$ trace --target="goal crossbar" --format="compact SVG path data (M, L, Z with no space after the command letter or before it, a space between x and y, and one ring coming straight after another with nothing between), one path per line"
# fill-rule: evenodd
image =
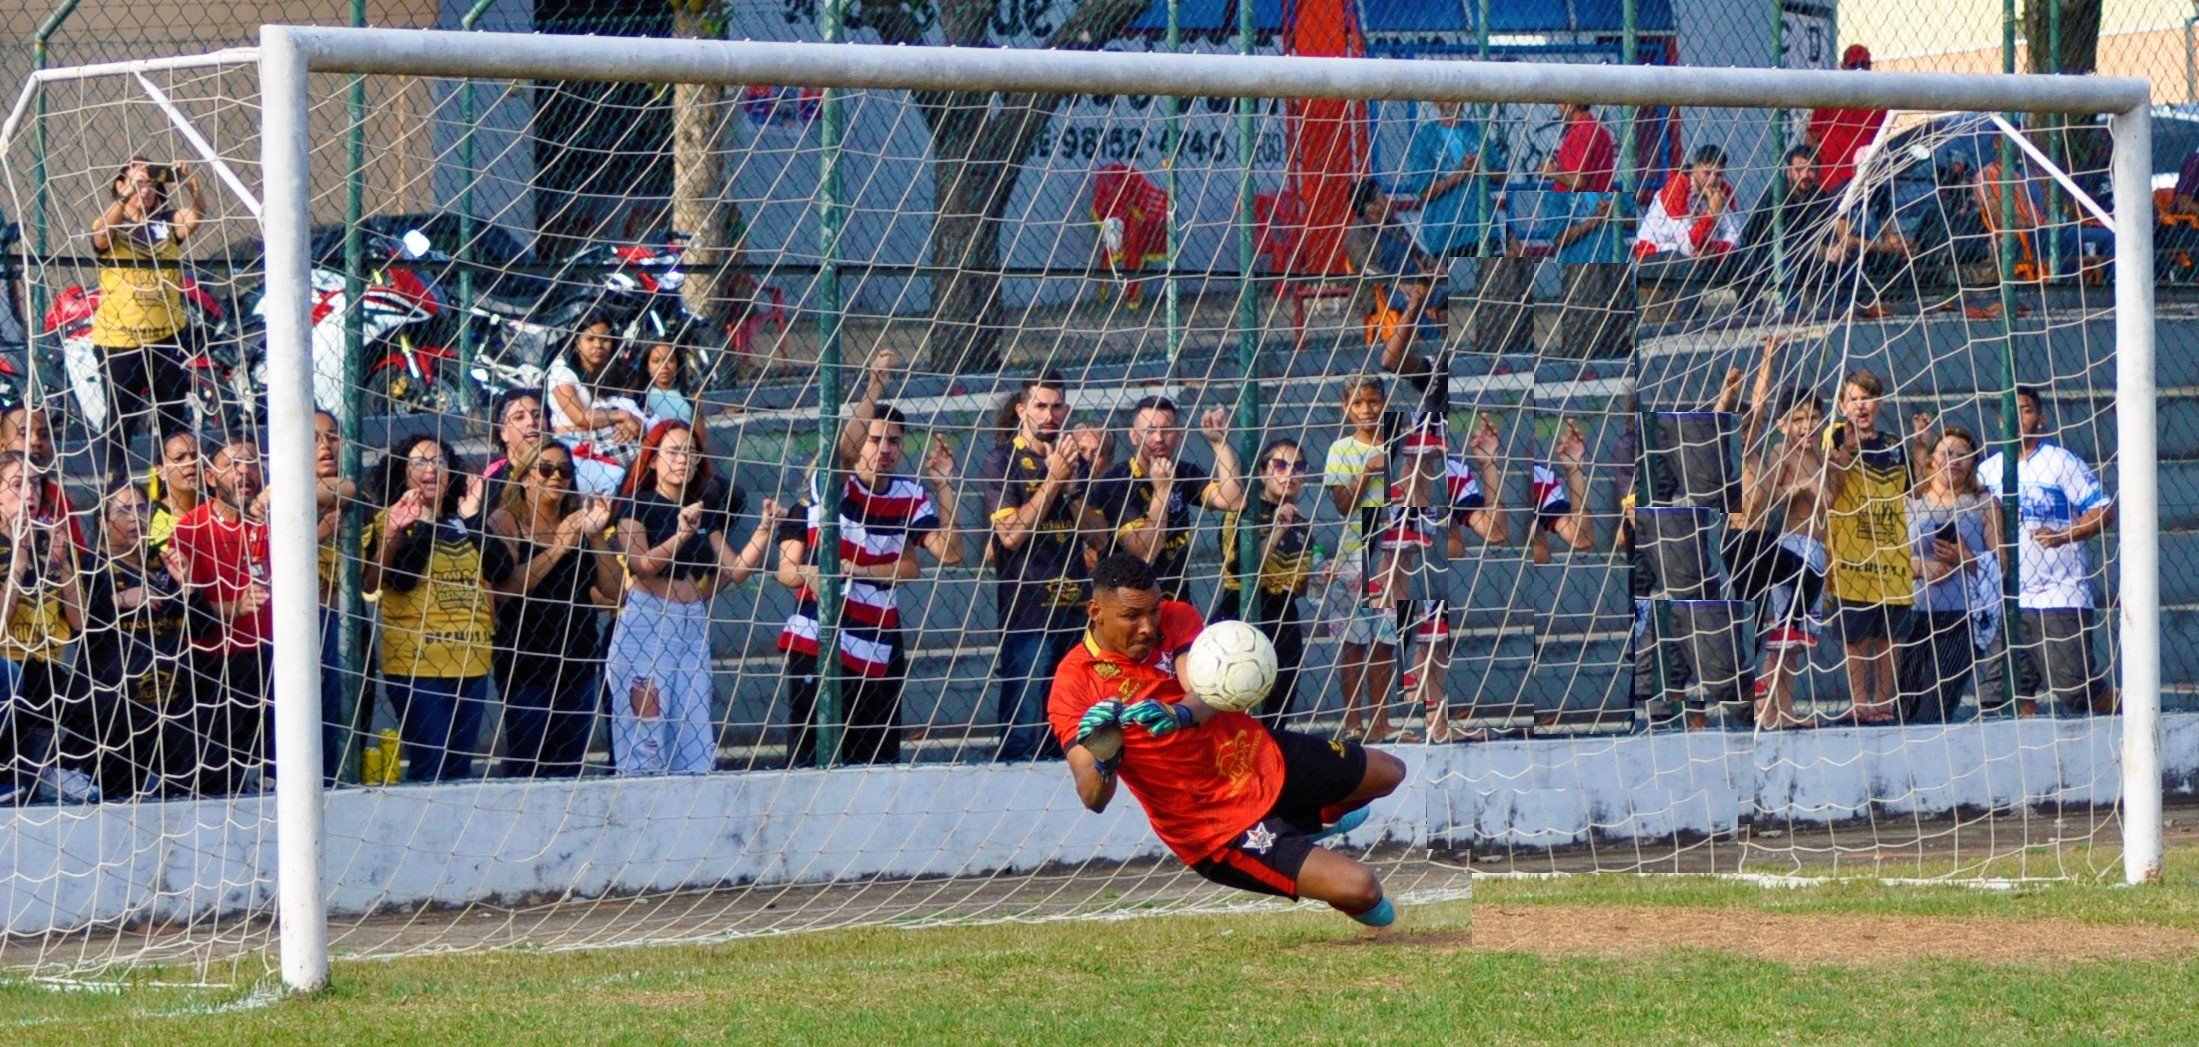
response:
M841 88L1445 101L1500 103L1568 101L1586 104L1764 108L1860 108L2107 114L2113 139L2117 416L2122 474L2119 490L2125 877L2134 883L2159 878L2161 857L2156 457L2149 84L2134 78L1886 73L1274 57L649 39L268 25L260 33L266 294L272 591L277 608L311 607L317 599L315 519L314 483L310 314L308 78L313 74L398 75L496 79L735 85L765 83ZM312 614L280 613L274 639L281 976L290 988L308 991L326 983L328 949L323 890L317 622Z

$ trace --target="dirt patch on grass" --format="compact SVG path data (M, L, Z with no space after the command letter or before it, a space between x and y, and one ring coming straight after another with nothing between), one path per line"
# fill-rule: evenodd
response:
M2179 929L2126 925L2096 925L2071 921L1770 913L1750 910L1670 907L1476 905L1471 940L1458 933L1402 934L1367 942L1529 953L1552 956L1626 956L1677 949L1700 949L1749 955L1786 963L1808 965L1865 965L1916 959L1952 959L2005 965L2045 965L2095 959L2162 960L2199 955L2199 933Z

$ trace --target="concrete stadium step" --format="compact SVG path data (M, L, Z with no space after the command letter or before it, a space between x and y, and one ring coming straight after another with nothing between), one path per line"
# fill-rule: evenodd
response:
M1635 705L1631 690L1632 669L1625 659L1627 635L1624 629L1610 632L1553 634L1540 638L1522 697L1540 719L1556 718L1564 722L1588 721L1608 727L1632 723Z

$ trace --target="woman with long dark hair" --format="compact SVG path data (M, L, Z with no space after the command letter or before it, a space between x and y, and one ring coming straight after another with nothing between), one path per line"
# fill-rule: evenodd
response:
M188 768L168 768L177 720L187 723L190 713L184 662L185 603L180 583L180 554L170 545L153 555L146 533L150 517L148 502L134 484L125 483L111 491L104 505L100 555L88 565L80 580L85 601L80 684L91 692L100 723L100 756L94 774L103 796L114 799L163 790L170 780L188 780Z
M602 650L600 610L617 605L622 578L605 536L613 511L607 498L584 498L574 491L574 460L569 450L554 440L544 439L514 452L500 505L489 514L488 529L511 549L512 569L500 585L494 663L503 694L504 777L574 777L582 771L586 748L594 726Z
M617 489L648 426L644 413L627 386L631 369L617 366L621 344L613 318L601 312L586 315L575 327L567 346L552 360L545 378L546 402L552 432L573 451L576 460L578 489L587 494L608 494Z
M495 625L492 587L504 582L510 569L510 548L502 541L487 541L459 517L463 478L450 449L431 435L406 437L391 449L386 467L396 496L371 522L364 537L363 589L379 594L381 667L388 695L400 718L409 782L471 777L474 747L487 701Z
M0 722L0 799L43 787L63 803L96 802L101 796L90 774L98 742L87 702L75 700L65 655L68 643L82 630L82 605L71 541L39 521L43 484L31 462L18 451L0 452L0 574Z
M682 422L659 422L647 436L623 490L617 539L631 577L606 659L606 679L611 697L613 758L618 774L704 773L714 769L717 745L711 712L708 604L720 589L741 584L764 563L781 510L775 499L764 499L756 529L738 550L729 543L726 534L745 499L713 476L700 433Z

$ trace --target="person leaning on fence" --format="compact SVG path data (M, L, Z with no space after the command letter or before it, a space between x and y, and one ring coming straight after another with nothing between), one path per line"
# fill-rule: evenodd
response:
M251 438L235 437L215 449L205 474L210 481L208 497L178 521L168 541L176 553L187 598L189 674L193 719L183 737L191 752L168 765L186 777L166 783L169 789L216 794L255 786L269 751L266 742L269 659L273 625L269 586L268 532L265 520L265 487L259 450Z
M1971 430L1952 424L1927 437L1931 445L1929 472L1908 500L1908 520L1917 590L1912 632L1918 635L1901 649L1898 667L1905 723L1946 723L1955 719L1962 692L1971 684L1981 640L1988 644L1998 623L2001 576L1997 552L2002 528L1999 504L1979 484L1977 469L1980 443ZM1928 429L1929 420L1921 418L1919 429Z
M183 297L182 250L197 230L207 209L197 178L185 165L157 165L135 156L116 173L110 188L114 198L91 225L91 246L99 261L100 300L93 317L91 341L100 359L109 404L101 464L109 485L121 482L134 470L128 463L128 445L134 431L150 432L154 438L186 430L189 377L185 364L192 335ZM190 200L181 207L171 201L172 186L180 186Z
M488 516L488 531L510 549L513 567L498 587L495 674L502 691L504 754L500 777L574 777L582 773L587 745L594 729L600 691L603 643L599 612L620 605L622 574L607 539L614 508L606 498L583 498L574 491L574 461L568 448L545 437L512 459L500 503Z
M2115 507L2091 466L2049 434L2040 391L2023 385L2016 390L2022 447L2017 470L2019 529L2019 608L2008 638L2014 645L2020 713L2036 710L2034 696L2044 693L2065 713L2112 712L2118 703L2111 681L2097 672L2091 633L2095 616L2091 566L2086 544L2113 524ZM1997 452L1978 466L1978 484L1997 500L2002 497L2003 455ZM2003 658L1989 658L1981 692L1997 705L2003 689Z
M7 758L7 777L0 779L0 792L21 799L36 789L64 803L96 802L101 795L89 771L95 767L99 737L89 701L77 695L66 658L68 644L80 633L84 618L73 545L38 520L42 485L33 467L18 451L0 452L0 563L7 572L0 586L0 698L5 698L7 713L0 718Z
M1070 412L1065 381L1052 371L1025 381L1002 420L1012 423L1013 435L990 449L978 472L988 490L987 505L990 527L988 557L997 576L996 597L1002 636L994 673L1000 684L995 713L1004 728L1000 760L1059 759L1062 753L1045 720L1048 680L1080 636L1087 594L1088 561L1095 559L1108 531L1107 521L1088 504L1091 478L1109 468L1110 440L1095 428L1063 429Z
M765 564L781 510L775 499L763 500L757 525L741 547L732 546L729 532L745 505L745 494L714 475L701 430L667 420L652 427L620 494L616 540L630 576L605 660L603 677L610 696L612 753L615 772L621 775L705 773L714 770L718 746L712 707L710 604L720 590L740 585Z
M632 378L630 369L617 366L620 340L611 317L598 313L582 317L565 348L552 359L545 377L545 401L553 434L573 451L580 473L577 489L584 494L606 495L618 490L650 424L627 382Z
M1884 389L1880 377L1866 369L1851 371L1840 384L1839 419L1826 432L1821 443L1828 466L1828 543L1831 553L1829 587L1838 607L1852 707L1848 720L1860 726L1898 722L1895 644L1907 641L1909 612L1915 598L1906 499L1914 484L1911 459L1904 442L1876 427Z
M425 433L398 441L384 461L398 495L370 522L363 537L363 589L379 594L381 670L389 699L399 718L408 782L432 782L471 777L482 721L492 696L489 682L495 631L493 587L504 582L512 568L509 548L463 520L458 507L465 480L448 446Z
M921 577L920 549L945 567L962 564L965 550L955 527L954 453L940 434L932 434L922 464L923 481L896 474L908 421L899 409L866 396L843 426L835 452L844 471L838 497L830 503L837 514L839 581L843 596L836 637L843 733L837 754L826 754L824 762L897 763L903 736L898 710L908 670L896 583ZM791 729L789 760L797 764L816 762L814 729L821 657L818 596L823 582L815 557L826 503L819 477L812 477L806 528L798 541L782 534L778 578L797 591L798 605L782 632L779 648L786 652Z
M1774 390L1773 381L1782 340L1772 337L1763 344L1742 425L1741 505L1730 520L1721 550L1731 578L1734 597L1756 604L1763 656L1756 686L1756 724L1760 730L1780 730L1804 723L1794 710L1793 689L1819 639L1815 611L1822 596L1828 560L1825 543L1827 470L1820 442L1825 410L1818 399L1797 388ZM1737 369L1730 373L1718 407L1730 412L1739 393L1740 375Z
M1387 701L1397 668L1398 629L1396 613L1378 590L1391 573L1371 561L1370 541L1380 531L1388 494L1388 453L1383 442L1382 419L1388 403L1384 381L1375 375L1357 375L1344 380L1342 410L1345 432L1327 446L1322 483L1342 519L1325 619L1339 642L1337 673L1345 709L1342 734L1352 737L1367 736L1378 742L1392 740Z
M143 494L132 484L124 484L111 491L104 506L100 553L86 564L81 576L84 624L79 663L80 685L94 693L102 753L94 776L103 796L113 800L139 793L157 794L169 774L166 745L180 723L188 723L188 699L182 661L186 615L180 581L180 554L170 545L157 555L150 552L144 529L149 516Z

